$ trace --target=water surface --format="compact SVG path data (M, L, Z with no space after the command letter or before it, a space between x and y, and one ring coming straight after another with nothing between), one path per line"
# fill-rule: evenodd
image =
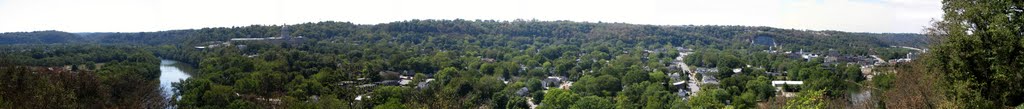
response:
M160 84L165 95L169 96L174 95L173 88L170 84L173 83L179 82L186 79L190 77L186 72L192 70L190 67L182 63L173 60L161 59L160 70L161 74L159 78Z

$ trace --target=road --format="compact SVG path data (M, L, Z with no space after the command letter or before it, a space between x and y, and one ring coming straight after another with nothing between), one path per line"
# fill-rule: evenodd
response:
M681 55L675 59L676 61L676 65L677 65L687 74L689 78L687 82L688 86L691 95L696 93L699 92L700 88L698 83L699 79L696 78L696 73L693 73L692 71L687 64L683 61L684 57L692 53L693 52L681 52L679 54Z

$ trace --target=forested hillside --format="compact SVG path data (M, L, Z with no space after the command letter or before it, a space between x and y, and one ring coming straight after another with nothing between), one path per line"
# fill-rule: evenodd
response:
M405 38L402 34L439 35L500 35L514 37L533 37L566 38L576 40L597 40L618 39L627 42L662 43L670 43L684 45L705 45L719 48L732 47L731 43L750 42L755 37L764 36L776 39L778 44L786 49L827 50L831 48L860 47L843 52L858 53L867 53L865 49L875 47L902 46L923 47L927 45L926 37L919 34L895 33L854 33L834 31L819 31L784 29L765 27L737 26L696 26L690 25L672 26L642 25L618 23L596 23L561 21L526 21L522 20L508 21L478 20L474 21L464 20L412 20L372 25L360 25L344 22L324 22L289 25L295 30L287 34L321 40L339 37L364 37L368 34L392 36L401 41L423 40L416 37ZM271 26L253 25L253 26L162 31L157 32L123 33L92 33L72 34L56 31L4 33L0 38L9 38L13 40L3 40L7 44L65 43L69 40L78 41L79 37L84 37L95 43L130 44L164 45L169 44L198 44L210 41L225 41L231 38L271 37L279 35L281 26Z

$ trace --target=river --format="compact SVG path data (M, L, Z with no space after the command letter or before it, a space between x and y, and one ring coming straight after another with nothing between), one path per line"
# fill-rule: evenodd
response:
M174 96L173 88L170 83L174 83L179 82L190 77L190 75L185 72L194 71L191 67L183 63L179 63L178 61L163 59L161 59L160 70L161 74L159 78L162 89L165 95L169 97Z

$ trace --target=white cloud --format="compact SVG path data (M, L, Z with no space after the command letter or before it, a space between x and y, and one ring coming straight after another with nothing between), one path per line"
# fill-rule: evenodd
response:
M919 32L931 19L941 17L940 2L936 0L631 0L627 1L615 0L440 0L436 1L416 0L368 0L348 1L326 0L87 0L0 0L0 32L48 30L56 30L76 32L129 32L214 27L245 26L255 24L268 25L326 21L349 21L362 24L374 24L413 19L488 19L505 20L524 19L620 22L642 24L671 25L735 25L768 26L783 28L869 32Z

